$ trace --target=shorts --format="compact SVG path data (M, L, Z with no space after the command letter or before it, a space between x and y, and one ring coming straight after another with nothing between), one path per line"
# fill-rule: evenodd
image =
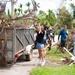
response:
M44 48L44 44L38 43L37 41L37 46L36 44L37 49L42 48Z
M44 38L43 40L44 46L46 43L46 38Z
M61 47L65 47L65 45L66 41L61 41Z

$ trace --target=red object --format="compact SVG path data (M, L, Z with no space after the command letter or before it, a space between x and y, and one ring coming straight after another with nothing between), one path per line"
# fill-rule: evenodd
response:
M20 56L17 54L16 53L15 58L18 58Z

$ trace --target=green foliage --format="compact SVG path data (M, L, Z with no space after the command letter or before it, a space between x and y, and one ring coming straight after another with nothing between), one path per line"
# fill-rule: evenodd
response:
M20 14L21 9L19 7L18 10Z
M29 2L27 2L26 5L28 8L30 7L31 3Z
M75 9L73 12L73 17L75 20Z
M24 12L26 15L27 11L27 10L25 10Z
M14 14L16 17L20 15L21 13L22 15L22 4L20 4L19 7L14 9L15 14L14 12Z
M73 23L73 27L75 28L75 23Z
M2 17L6 20L10 19L11 15L10 17L10 13L9 15L6 15L6 11L5 13L4 11L0 17L1 19Z
M71 3L70 5L74 10L75 6L74 3Z
M42 24L40 25L45 24L49 26L54 26L56 22L56 18L55 15L52 10L48 10L48 14L44 11L40 10L38 16L39 20L40 18L39 23Z
M17 12L17 9L15 7L14 11L16 15Z
M21 4L20 3L19 7L14 9L15 14L13 14L17 17L22 14L24 13L25 15L28 11L26 9L23 13L22 7L24 6ZM30 2L27 2L26 5L28 8L29 11L30 4Z
M22 4L21 3L19 7L22 8Z
M64 7L59 10L58 19L58 24L61 28L64 24L65 25L69 28L72 28L72 21L73 19L71 15L68 11L68 9L67 11L65 7Z
M23 5L21 4L20 3L19 7L14 9L15 14L13 14L17 17L22 14L26 14L27 12L27 10L24 11L24 13L22 9ZM27 4L26 2L26 6L28 7L29 10L30 5L29 1Z
M8 18L12 17L11 16L9 9L8 10Z
M8 8L8 15L10 15L10 12Z

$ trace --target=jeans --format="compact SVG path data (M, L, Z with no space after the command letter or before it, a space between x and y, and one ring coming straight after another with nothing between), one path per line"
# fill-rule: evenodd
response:
M38 43L37 41L37 47L36 45L37 49L42 48L44 48L44 44Z

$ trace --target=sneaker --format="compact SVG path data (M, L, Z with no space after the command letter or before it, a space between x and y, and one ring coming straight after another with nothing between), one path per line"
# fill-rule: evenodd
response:
M41 66L44 66L46 61L44 61L46 60L42 61Z
M41 65L42 61L40 58L38 64Z
M55 42L54 40L53 42Z

